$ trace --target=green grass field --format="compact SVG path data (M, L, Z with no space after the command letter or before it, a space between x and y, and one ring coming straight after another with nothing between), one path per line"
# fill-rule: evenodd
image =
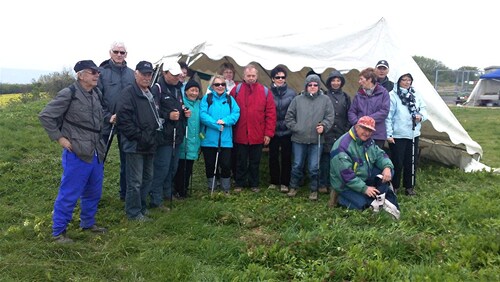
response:
M485 172L469 173L423 160L418 172L417 197L399 196L402 218L395 222L387 213L357 212L339 208L327 209L327 195L321 195L318 202L309 202L307 189L303 187L296 198L290 199L276 191L267 190L267 155L263 157L261 173L261 193L245 192L227 198L218 194L211 198L206 188L202 162L196 162L192 196L186 200L173 202L173 211L166 213L152 211L153 222L140 224L126 221L123 202L118 199L118 157L116 143L106 164L103 194L97 217L99 223L109 228L108 234L94 235L79 231L78 207L67 234L77 242L71 245L58 245L51 241L51 214L61 175L60 148L55 142L50 142L36 116L47 100L26 104L19 104L0 109L0 132L2 139L0 152L0 281L500 281L500 176ZM500 168L497 130L500 126L499 111L453 108L454 112L473 138L483 146L485 164Z

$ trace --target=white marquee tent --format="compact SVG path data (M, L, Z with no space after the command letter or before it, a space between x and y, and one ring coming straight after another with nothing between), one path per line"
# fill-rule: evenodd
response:
M239 66L235 80L242 79L242 67L252 62L259 66L259 81L266 85L270 84L269 71L279 64L284 65L290 70L287 79L288 84L297 90L302 90L305 76L311 69L320 74L324 82L333 68L343 72L347 81L344 91L353 95L358 87L357 81L360 69L374 66L378 60L385 59L390 63L390 79L396 82L398 74L411 73L414 78L414 88L421 93L426 104L429 115L428 121L424 123L420 146L421 156L452 166L456 166L467 171L491 169L479 162L483 152L481 146L473 140L464 129L409 54L404 53L401 42L396 39L386 20L383 18L369 26L356 27L352 25L343 25L332 27L311 29L304 33L288 34L246 41L234 42L221 41L215 42L204 42L191 49L163 57L157 64L175 61L186 61L192 70L211 75L216 72L221 63L227 61Z

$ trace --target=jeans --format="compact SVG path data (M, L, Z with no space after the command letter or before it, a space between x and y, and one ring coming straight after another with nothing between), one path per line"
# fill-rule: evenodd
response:
M290 134L285 136L274 136L271 140L269 144L269 162L270 184L281 185L289 186L290 181L291 169L291 163L292 147L291 138Z
M87 228L95 224L95 216L102 193L103 173L103 164L98 162L98 157L94 156L92 163L88 163L80 159L77 155L65 149L64 148L62 156L62 162L63 172L60 186L58 194L54 204L52 236L57 236L64 232L72 218L73 212L79 198L81 207L80 218L80 227Z
M331 187L330 180L330 153L328 152L324 152L321 154L320 167L320 187L325 187L329 188Z
M146 212L146 202L147 196L151 187L151 183L153 178L153 164L154 154L126 153L126 158L127 166L126 170L127 180L127 191L125 201L125 209L127 217L132 219L142 215Z
M318 182L319 158L318 153L321 152L321 145L315 144L303 144L292 142L292 147L293 157L291 177L290 188L295 189L299 187L300 180L304 177L304 164L307 157L308 163L307 167L310 178L310 188L312 192L318 191Z
M157 148L154 161L154 168L153 179L151 187L151 200L150 205L153 207L159 207L163 202L163 198L171 198L173 194L173 179L178 167L180 146L176 146L175 151L172 145L164 145Z

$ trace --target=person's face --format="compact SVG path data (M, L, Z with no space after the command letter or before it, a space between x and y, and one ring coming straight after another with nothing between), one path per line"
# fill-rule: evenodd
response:
M164 76L166 82L171 85L175 85L180 81L181 77L182 74L176 75L172 75L170 72L166 71L168 72L163 72Z
M273 83L277 86L281 86L285 84L286 80L286 76L285 76L284 72L278 72L272 79Z
M199 91L198 87L191 87L185 92L188 99L192 101L194 101L198 98L199 92Z
M182 83L184 83L185 79L186 79L188 70L185 68L180 69L182 70L182 72L179 76L179 81Z
M222 95L225 91L226 89L226 85L225 80L224 80L217 78L213 80L212 87L218 95Z
M99 76L99 71L98 71L91 69L84 69L81 73L80 79L80 83L85 87L83 88L88 88L90 89L96 87L98 82Z
M372 136L373 132L372 130L366 128L359 125L356 125L355 127L357 135L363 142L367 141Z
M226 69L223 71L223 75L225 79L225 80L232 81L234 78L234 72L230 69Z
M383 66L380 66L375 69L375 74L377 75L378 79L384 79L387 75L389 73L389 69Z
M148 88L151 82L152 77L152 73L142 73L139 71L135 71L135 78L137 83L142 90L144 90Z
M404 88L405 89L409 89L412 83L412 81L410 77L406 76L404 76L400 81L400 87Z
M258 69L252 68L248 68L250 69L245 69L244 75L244 79L248 84L252 84L256 83L257 79L258 79L257 70Z
M331 83L331 88L335 90L340 89L341 85L341 79L337 77L335 77L331 80L330 85Z
M306 87L307 88L307 92L311 94L315 94L318 93L319 89L319 84L316 82L309 82Z
M363 76L359 76L359 78L358 82L360 86L364 89L370 89L372 88L374 84L370 81L372 80L368 80Z
M127 51L122 47L115 47L109 51L112 61L118 64L122 64L125 60L127 56Z

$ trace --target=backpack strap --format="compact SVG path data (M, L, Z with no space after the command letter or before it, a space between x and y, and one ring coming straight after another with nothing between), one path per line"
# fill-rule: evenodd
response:
M239 83L236 87L235 96L235 100L241 88L242 83ZM269 90L266 86L263 85L265 92L265 94L266 98L267 98Z

